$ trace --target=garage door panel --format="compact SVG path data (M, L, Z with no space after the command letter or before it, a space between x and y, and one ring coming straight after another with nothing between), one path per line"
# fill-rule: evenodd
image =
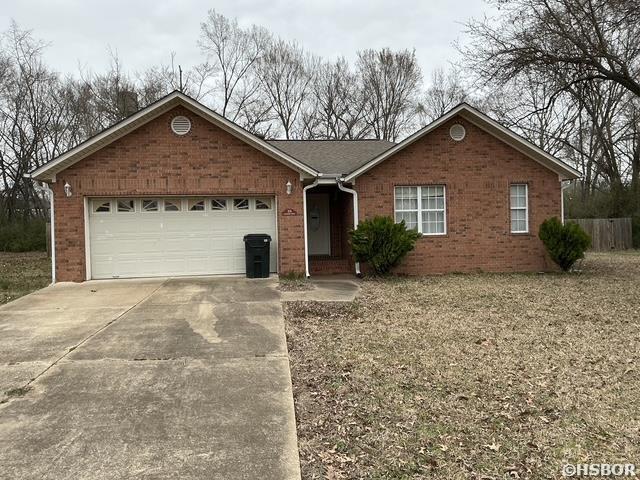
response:
M228 211L211 211L211 203L208 197L206 203L208 210L195 212L186 210L187 201L176 200L182 203L184 209L179 212L165 212L161 207L163 199L159 199L158 212L140 212L141 200L135 199L136 212L113 212L117 202L111 198L112 212L96 213L90 208L89 227L92 278L120 278L131 277L245 273L245 267L243 235L250 233L265 233L271 235L272 240L270 256L272 271L276 270L277 253L275 210L255 210L255 202L250 200L251 210L236 211L232 209L233 202L231 198L227 198Z

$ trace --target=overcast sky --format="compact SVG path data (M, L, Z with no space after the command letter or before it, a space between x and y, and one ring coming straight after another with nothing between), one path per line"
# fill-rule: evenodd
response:
M286 39L299 41L309 50L326 58L342 55L353 60L357 49L389 47L394 49L415 48L426 79L435 67L444 67L458 56L452 43L461 36L464 22L472 17L478 18L491 12L483 0L464 0L457 2L442 0L408 0L393 2L386 0L368 0L364 1L334 0L288 2L281 0L220 0L214 1L192 0L20 0L4 3L0 12L0 27L4 32L13 18L24 29L32 29L35 36L50 43L45 55L48 63L60 72L77 74L80 66L96 71L104 69L108 62L108 46L117 51L128 71L139 71L154 63L168 62L170 52L175 50L178 62L186 69L202 60L197 44L201 22L211 7L229 17L237 17L241 25L257 24Z

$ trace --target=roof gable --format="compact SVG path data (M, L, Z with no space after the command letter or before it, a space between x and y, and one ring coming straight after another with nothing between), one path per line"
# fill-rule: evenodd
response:
M411 135L401 142L381 153L365 164L350 173L345 177L345 181L351 181L358 177L396 153L402 150L436 129L457 115L461 117L519 151L528 157L538 162L547 168L555 172L563 179L575 179L581 176L580 172L543 150L466 103L462 103L431 123Z
M278 161L304 174L316 176L319 172L312 167L249 132L193 99L178 91L175 91L92 137L40 167L30 173L31 178L44 181L55 179L56 174L112 143L174 108L178 106L182 106Z

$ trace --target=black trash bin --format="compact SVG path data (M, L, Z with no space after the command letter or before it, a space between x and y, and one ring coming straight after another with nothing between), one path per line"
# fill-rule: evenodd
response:
M270 247L271 237L267 234L249 234L244 236L246 263L246 274L247 278L268 278L270 270Z

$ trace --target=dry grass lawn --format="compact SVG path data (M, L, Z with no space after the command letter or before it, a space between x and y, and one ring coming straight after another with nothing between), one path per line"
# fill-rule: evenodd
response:
M32 252L20 253L0 252L0 305L9 302L40 288L47 286L51 280L51 264L45 252Z
M435 276L416 279L365 280L361 298L346 306L292 303L286 306L287 330L291 361L303 479L392 479L427 478L449 479L560 478L563 463L640 463L640 252L609 254L590 254L572 274L491 274Z

